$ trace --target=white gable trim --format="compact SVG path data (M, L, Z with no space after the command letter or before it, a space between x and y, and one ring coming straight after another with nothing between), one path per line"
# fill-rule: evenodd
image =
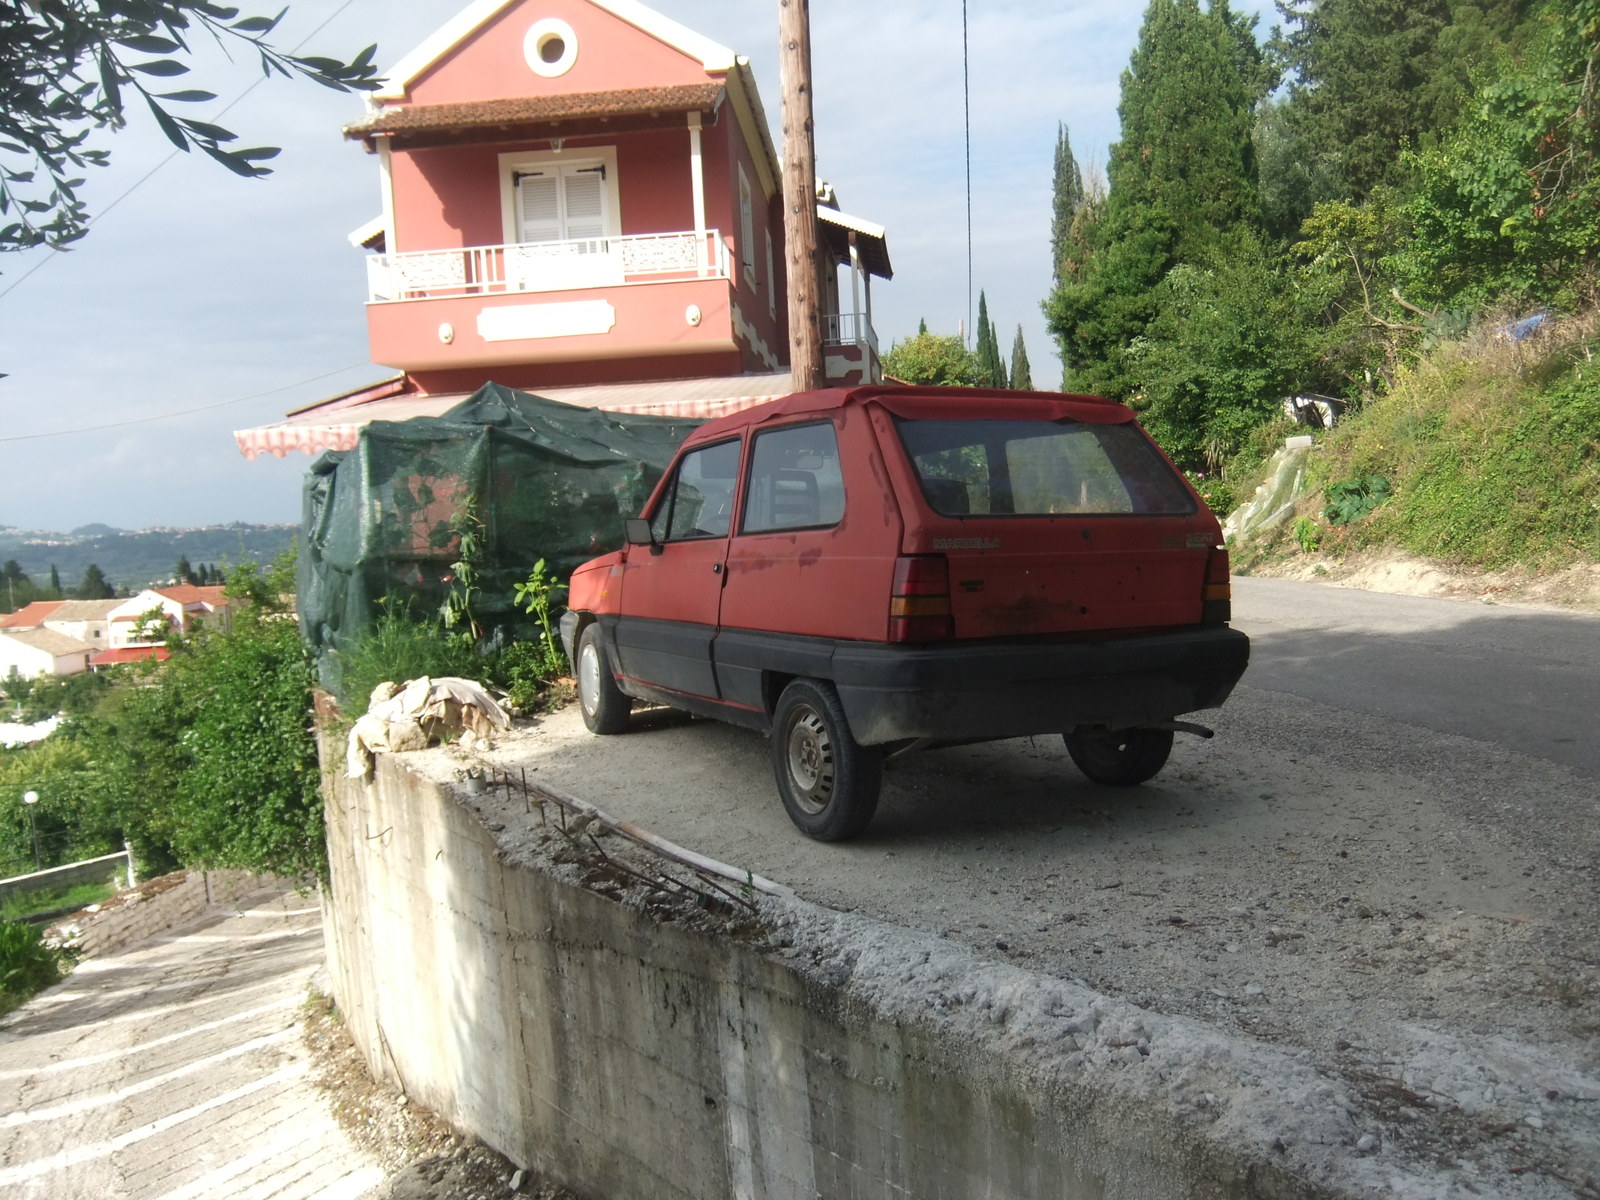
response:
M386 73L384 86L368 95L376 101L405 99L412 82L517 0L475 0L422 43L403 57ZM735 56L732 51L634 0L587 0L592 4L631 24L660 41L699 61L707 72L726 72L734 66Z

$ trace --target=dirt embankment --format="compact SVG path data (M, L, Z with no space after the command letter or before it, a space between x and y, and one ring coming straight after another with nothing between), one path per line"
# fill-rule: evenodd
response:
M1600 614L1600 563L1582 563L1552 572L1511 571L1495 572L1465 570L1409 557L1397 552L1362 551L1340 556L1297 553L1250 563L1246 571L1250 575L1311 581L1384 593L1475 600L1492 603L1556 609Z

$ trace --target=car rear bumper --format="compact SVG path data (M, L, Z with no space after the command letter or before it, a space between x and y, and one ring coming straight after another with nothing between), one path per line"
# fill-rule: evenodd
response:
M916 648L841 642L832 653L833 679L856 739L867 746L910 739L987 739L1063 732L1083 723L1118 728L1171 719L1183 713L1221 706L1243 673L1249 658L1249 640L1243 632L1221 626L1071 642Z

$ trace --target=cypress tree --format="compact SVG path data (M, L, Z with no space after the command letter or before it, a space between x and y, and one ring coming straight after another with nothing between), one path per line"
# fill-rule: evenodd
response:
M53 596L60 597L62 592L59 574L56 565L52 563L50 567L50 588Z
M1086 200L1083 177L1072 151L1067 128L1064 123L1058 123L1058 139L1055 152L1053 180L1051 240L1054 283L1058 286L1074 276L1070 266L1073 247L1074 222Z
M1019 323L1013 345L1011 359L1010 388L1016 390L1033 390L1034 385L1031 378L1031 371L1024 340L1022 327Z
M1197 0L1151 0L1129 66L1122 76L1121 139L1110 149L1109 190L1103 212L1093 224L1091 254L1078 278L1057 288L1046 308L1050 328L1062 341L1072 387L1127 399L1138 389L1128 347L1147 330L1157 311L1157 284L1179 263L1205 263L1225 253L1229 233L1240 224L1253 228L1260 222L1251 131L1255 104L1268 77L1247 26L1220 0L1203 12Z
M97 564L91 563L86 566L81 582L76 591L76 599L93 600L111 598L116 594Z
M993 323L988 314L985 292L980 291L977 325L977 339L975 348L980 370L980 387L1003 388L1007 386L1007 373L1004 361L999 350L997 335Z

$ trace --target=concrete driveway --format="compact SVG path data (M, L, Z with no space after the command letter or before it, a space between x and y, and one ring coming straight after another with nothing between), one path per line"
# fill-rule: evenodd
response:
M0 1194L9 1198L171 1200L224 1196L233 1200L354 1200L378 1192L385 1175L338 1128L321 1093L312 1086L298 1019L311 975L324 959L320 910L313 898L290 893L246 896L234 908L116 955L89 961L62 983L12 1014L0 1026Z

